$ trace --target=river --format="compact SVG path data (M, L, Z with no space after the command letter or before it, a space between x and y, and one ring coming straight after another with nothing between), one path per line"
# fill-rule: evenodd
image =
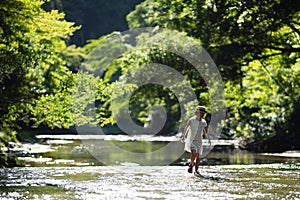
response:
M113 153L108 157L114 161L108 165L103 164L107 156L99 158L92 150L101 151L95 147L95 142L103 144L108 142L102 138L87 138L79 140L70 136L64 136L63 141L61 136L39 136L39 144L26 144L21 147L31 151L20 156L26 166L13 168L0 169L0 199L113 199L237 199L300 199L300 152L287 152L279 154L257 154L241 151L229 143L225 145L218 141L218 145L201 160L200 170L201 178L187 172L188 154L184 153L177 159L166 165L159 163L155 165L149 165L148 160L159 159L153 156L141 161L134 162L125 159L129 151L144 155L142 151L154 152L165 147L173 138L157 138L157 140L142 140L138 138L129 140L125 138L121 139L110 138L109 141L121 148L126 149L127 154L117 154ZM169 153L160 155L159 160L166 160L173 155Z

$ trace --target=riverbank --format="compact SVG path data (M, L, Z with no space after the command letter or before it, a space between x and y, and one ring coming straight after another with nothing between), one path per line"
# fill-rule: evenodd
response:
M241 148L249 151L265 153L279 153L287 151L300 150L300 139L299 134L297 134L300 130L297 130L297 133L296 131L292 133L287 134L285 133L278 134L270 138L266 139L262 139L254 141L249 140L245 140L241 142Z

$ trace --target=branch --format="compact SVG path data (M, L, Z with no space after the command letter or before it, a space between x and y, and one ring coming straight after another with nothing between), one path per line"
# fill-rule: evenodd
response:
M283 54L281 53L272 53L274 54L270 54L261 56L257 56L257 59L265 59L275 56Z
M287 52L289 53L296 52L300 52L300 48L295 48L291 46L287 47L288 48L275 46L266 45L262 45L256 44L258 45L248 45L249 47L260 48L266 48L276 50L283 52Z
M300 24L294 21L290 21L291 23L286 22L287 27L288 26L300 36L300 30L298 29L293 25L291 24L294 23L298 25L300 25Z
M27 18L31 19L33 18L29 16L21 13L19 12L14 11L10 10L8 11L4 9L0 8L0 12L1 11L5 13L10 13L21 16L25 18Z
M296 24L296 25L300 25L300 23L296 21L292 20L289 22Z
M281 53L276 53L260 56L253 56L252 59L246 59L246 65L249 65L249 63L255 60L262 60L275 56L283 54L280 52Z

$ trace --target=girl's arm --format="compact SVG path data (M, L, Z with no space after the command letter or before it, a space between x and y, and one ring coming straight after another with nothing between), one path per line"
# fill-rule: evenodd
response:
M190 121L189 119L184 129L181 139L181 140L183 143L185 139L186 139L189 127L190 127Z
M211 142L208 132L208 128L206 127L204 127L203 131L206 138L207 136L209 143L210 147L211 146Z

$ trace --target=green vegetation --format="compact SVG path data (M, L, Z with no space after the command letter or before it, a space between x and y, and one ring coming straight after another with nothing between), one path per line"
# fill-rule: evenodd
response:
M300 19L299 2L290 0L284 1L265 0L245 1L228 0L224 1L214 0L209 1L191 0L184 1L174 0L147 0L138 5L127 17L128 26L131 30L144 27L163 27L164 31L139 34L135 46L125 42L127 35L112 31L116 29L108 18L121 24L119 29L126 29L125 14L132 10L135 3L142 2L137 0L128 4L117 1L81 1L75 5L70 0L53 0L46 4L44 0L1 0L0 5L0 117L0 144L2 165L8 164L9 160L4 151L11 141L15 141L17 132L25 127L38 127L42 125L52 128L69 128L74 125L96 124L102 126L115 123L117 119L112 116L112 109L116 111L116 116L122 115L124 102L117 102L117 106L111 106L117 94L123 97L134 91L129 104L132 120L141 125L147 122L149 108L160 119L162 113L158 113L159 107L164 107L167 112L168 120L160 134L176 134L181 117L179 102L183 103L188 115L193 106L200 103L212 110L221 105L213 102L205 81L187 60L169 51L169 46L189 52L194 43L202 45L213 58L225 82L226 104L228 116L224 124L224 131L231 136L248 138L252 141L261 141L250 148L257 150L267 149L273 144L276 151L299 148L299 138L297 134L300 130L298 120L300 116L300 45ZM167 87L153 83L137 87L145 69L152 79L163 71L163 66L171 66L185 78L175 86L181 95L176 96L173 86ZM183 91L187 91L186 84L190 84L198 100L189 103ZM101 13L108 13L106 18L99 17ZM160 77L167 82L173 80L167 77ZM118 16L114 15L116 10L122 10ZM124 21L118 21L119 17L124 17ZM74 21L69 23L65 18ZM77 47L74 43L85 47Z
M123 35L117 32L104 36L96 40L91 40L86 47L89 54L86 61L83 65L83 69L103 77L104 81L110 83L114 90L112 94L116 96L115 99L120 99L120 101L116 100L116 104L113 108L109 103L109 110L115 110L117 117L123 115L122 110L126 107L124 99L130 99L130 105L131 117L139 124L144 124L149 116L148 111L155 113L158 109L156 105L160 105L166 109L168 116L168 120L159 134L174 134L178 129L178 124L181 116L179 101L184 105L189 113L198 102L189 102L190 93L188 85L191 84L193 91L198 94L201 102L205 104L209 104L209 94L207 88L203 79L197 70L185 59L166 49L177 49L184 50L187 55L195 44L199 44L199 41L187 36L183 33L177 31L163 30L157 30L156 32L140 34L136 39L135 46L126 42L127 34ZM165 74L163 66L171 66L177 71L181 73L185 79L174 83L177 76L174 74ZM162 80L166 85L169 81L169 87L155 84L158 80ZM141 80L146 80L150 83L139 87ZM109 116L111 121L115 122L116 118ZM147 65L147 64L155 63L155 65ZM164 118L158 115L157 118ZM110 60L115 57L114 61ZM176 38L175 42L172 38ZM132 96L128 96L133 92Z
M295 123L299 116L300 106L299 84L300 66L299 54L300 50L299 42L300 36L299 28L300 24L300 18L299 3L292 1L274 1L270 0L258 1L206 1L194 0L184 1L164 0L158 1L146 0L127 16L130 29L148 26L160 26L185 32L190 36L201 40L202 44L214 59L226 83L226 90L228 113L227 125L232 135L248 137L258 140L280 135L280 139L287 137L293 138L299 142L298 132L300 127ZM291 142L290 148L297 146L297 142Z
M64 100L65 91L69 86L72 75L70 71L66 66L66 62L63 58L62 52L67 48L65 41L79 27L73 27L74 23L64 21L64 14L56 11L46 12L40 7L44 2L40 0L21 0L15 1L5 0L0 2L0 19L1 23L0 32L0 61L1 65L0 72L0 97L1 95L0 104L0 129L3 133L1 139L0 147L8 146L8 142L15 138L16 130L25 125L29 125L42 119L38 118L47 115L48 110L54 109L49 113L53 114L56 110L55 121L50 115L45 121L51 126L60 126L63 122L65 127L71 126L67 119L65 122L62 118L65 118L63 110L64 106L58 107L62 109L58 111L55 101ZM53 101L41 109L40 117L35 114L40 111L34 108L39 108L43 102L47 102L49 100Z

